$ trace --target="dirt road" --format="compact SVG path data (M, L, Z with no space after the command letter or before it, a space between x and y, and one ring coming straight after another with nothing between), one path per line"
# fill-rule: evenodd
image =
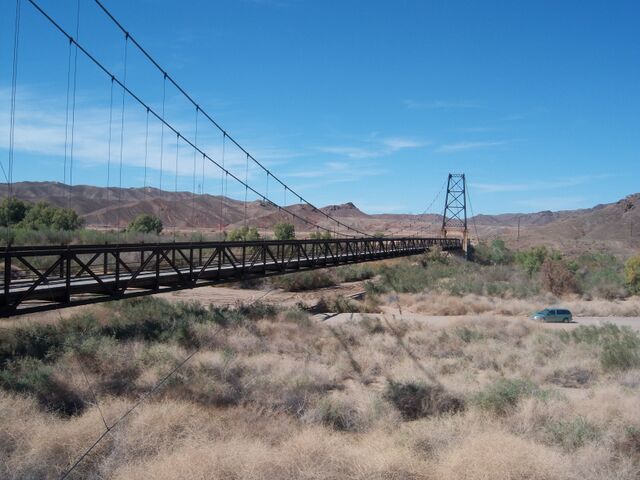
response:
M467 322L473 320L480 322L484 320L499 318L517 322L534 322L526 317L503 316L492 314L469 315L455 316L436 316L420 314L409 312L403 312L402 315L398 312L389 312L384 314L363 314L357 313L351 314L347 313L335 314L320 314L315 316L318 320L326 322L331 325L338 325L348 322L357 322L365 315L382 319L401 319L411 321L424 322L437 328L441 328L453 326L457 323ZM605 323L612 323L621 326L627 326L640 331L640 317L577 317L574 322L566 324L562 323L535 323L546 328L555 329L571 329L576 328L580 325L601 325Z

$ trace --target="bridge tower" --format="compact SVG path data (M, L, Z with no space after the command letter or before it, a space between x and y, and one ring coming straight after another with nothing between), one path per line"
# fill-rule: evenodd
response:
M441 230L443 237L447 237L451 233L457 233L462 235L463 250L467 255L469 241L467 223L466 194L466 183L465 174L454 174L450 173L448 177L446 197Z

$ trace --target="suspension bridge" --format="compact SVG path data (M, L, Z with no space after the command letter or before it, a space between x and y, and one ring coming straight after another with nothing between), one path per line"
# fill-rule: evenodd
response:
M204 183L215 175L219 180L220 209L218 226L222 235L231 222L225 220L225 198L229 198L229 184L236 198L244 198L243 226L251 227L246 208L250 200L257 200L277 212L279 219L290 222L315 235L311 238L240 241L208 240L182 241L168 235L165 242L46 245L12 245L10 223L6 228L2 285L0 289L0 316L4 317L39 311L235 281L424 253L435 246L445 251L466 251L468 241L466 208L468 196L464 174L449 174L440 231L435 236L426 224L418 227L408 235L404 232L380 237L315 206L257 159L219 124L157 61L99 0L94 0L95 7L114 27L122 41L121 71L117 72L80 40L80 5L78 1L74 33L34 0L17 0L13 48L8 159L2 163L7 198L14 196L15 136L21 124L15 121L21 106L17 96L21 55L21 17L26 14L38 18L39 28L47 28L66 49L64 68L66 76L65 89L60 94L65 104L63 173L61 183L71 192L74 185L74 162L78 157L77 147L82 135L77 110L79 58L102 81L108 94L108 117L104 122L106 141L106 187L111 197L105 202L117 212L106 227L120 235L126 205L122 205L123 179L126 175L126 147L136 140L143 159L143 188L170 191L166 176L173 180L173 192L178 193L178 182L188 182L193 207L190 219L182 219L196 228L195 198L205 191ZM133 50L155 71L161 86L161 103L147 97L145 88L135 88L127 70ZM184 122L172 120L167 107L168 86L188 105L193 115L193 126L185 129ZM143 118L144 135L126 142L127 132L125 118ZM160 141L155 153L151 147L153 129L159 130ZM211 146L212 131L217 133L220 149L214 150ZM283 192L283 202L275 202L277 191ZM291 199L305 208L293 208ZM159 174L156 183L152 178L152 171ZM230 148L235 155L230 162ZM38 49L31 41L28 46Z

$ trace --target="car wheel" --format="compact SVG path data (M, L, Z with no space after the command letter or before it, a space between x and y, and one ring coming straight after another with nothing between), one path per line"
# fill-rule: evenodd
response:
M564 318L563 321L565 323L569 323L569 319L568 318Z

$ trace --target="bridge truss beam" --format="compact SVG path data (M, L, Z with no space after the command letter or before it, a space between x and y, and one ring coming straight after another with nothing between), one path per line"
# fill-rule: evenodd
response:
M438 245L444 250L458 250L463 246L458 238L368 238L351 239L226 242L165 243L151 244L91 245L8 247L4 253L4 274L0 297L0 317L152 294L156 293L277 275L294 272L424 253L432 246Z

